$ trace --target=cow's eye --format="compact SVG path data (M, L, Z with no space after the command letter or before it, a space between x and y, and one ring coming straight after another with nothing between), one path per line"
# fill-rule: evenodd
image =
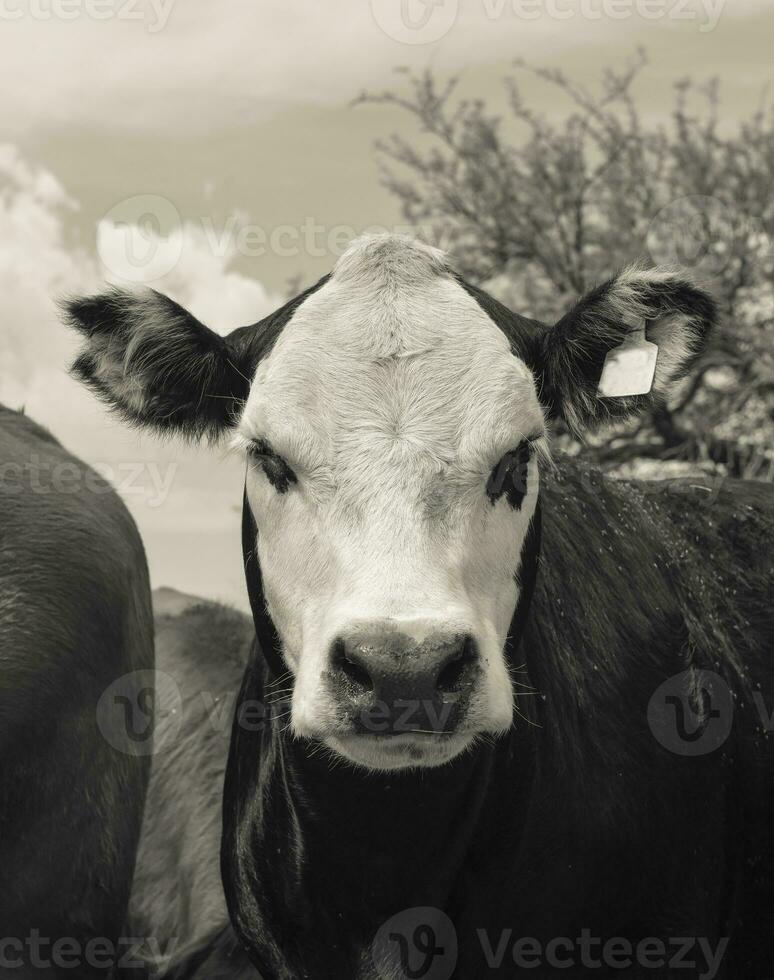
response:
M528 468L533 450L532 444L527 440L523 440L517 447L504 455L492 470L487 482L486 490L490 503L495 504L504 494L512 508L519 509L526 493L528 476Z
M291 468L271 447L265 440L252 440L248 445L247 451L250 458L260 465L269 481L279 493L286 493L291 485L298 482L295 474Z

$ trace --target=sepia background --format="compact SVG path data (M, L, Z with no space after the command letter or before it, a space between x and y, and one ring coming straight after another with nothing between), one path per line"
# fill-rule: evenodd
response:
M722 306L723 320L715 344L672 403L627 430L599 433L583 448L559 433L564 449L586 453L615 475L773 478L774 334L774 66L771 58L774 12L765 0L344 0L332 4L298 0L208 3L200 0L0 0L0 127L0 402L24 410L112 480L130 507L143 533L154 583L244 605L239 540L242 464L227 448L196 449L132 432L111 417L66 374L76 342L57 321L56 300L96 289L106 280L161 288L219 332L257 320L327 271L352 237L368 229L412 231L450 251L459 270L525 314L552 321L579 295L629 262L678 265L709 286Z

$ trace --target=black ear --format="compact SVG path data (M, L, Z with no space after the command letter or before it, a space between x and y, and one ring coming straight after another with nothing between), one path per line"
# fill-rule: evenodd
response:
M238 342L239 331L230 337L218 336L170 298L150 289L137 292L115 288L100 295L72 300L63 304L64 319L84 336L85 344L72 367L72 372L129 422L195 438L203 436L215 438L235 421L249 390L253 367L246 345Z
M540 337L535 357L535 367L539 378L541 399L553 417L562 417L575 432L640 412L657 400L666 398L674 384L683 378L706 348L708 336L717 318L716 305L709 295L670 270L631 268L588 293L559 322ZM658 350L652 387L649 393L606 397L597 391L608 354L617 347L634 331L644 326L647 341L657 344Z

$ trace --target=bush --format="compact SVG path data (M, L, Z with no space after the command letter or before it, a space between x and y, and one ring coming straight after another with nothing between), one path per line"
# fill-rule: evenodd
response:
M523 314L553 323L576 297L615 272L612 267L637 262L678 266L712 291L724 316L709 350L671 401L625 431L615 427L595 435L582 450L613 472L669 473L702 471L774 480L774 359L771 354L774 318L774 114L760 107L727 133L719 124L719 86L716 80L700 87L685 79L676 86L670 124L659 126L645 123L636 105L635 82L647 69L642 51L625 69L603 71L597 93L590 93L558 71L518 65L564 95L569 109L559 124L549 122L525 103L514 77L505 78L511 116L509 132L481 100L457 99L458 79L440 83L431 72L416 75L404 70L404 91L362 95L361 100L401 107L418 125L412 137L396 135L378 144L385 185L399 198L405 219L427 238L447 248L460 272ZM559 438L577 452L568 432Z

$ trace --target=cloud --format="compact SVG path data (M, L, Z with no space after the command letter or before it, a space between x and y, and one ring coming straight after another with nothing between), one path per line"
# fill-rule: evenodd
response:
M78 342L59 322L55 300L68 294L93 292L102 286L105 276L121 282L121 269L130 276L134 267L127 261L126 242L139 239L153 254L168 255L163 235L155 244L146 227L106 225L98 229L103 261L70 244L66 235L66 217L78 204L50 173L29 163L14 145L0 145L0 324L0 400L9 407L20 408L49 429L74 453L93 465L113 482L136 518L146 545L154 583L201 591L208 582L207 594L244 604L239 573L239 505L243 464L216 451L166 442L130 430L107 413L88 392L69 377L67 369ZM282 302L259 282L230 269L236 253L231 244L215 249L203 229L187 223L174 231L176 263L154 279L153 286L167 292L209 325L222 332L260 318ZM191 568L191 543L200 535L207 550L203 568ZM189 542L176 558L174 542Z
M12 405L28 401L42 375L58 374L65 378L64 366L75 347L75 339L61 327L55 302L69 294L92 292L100 288L104 280L122 283L144 281L165 292L190 309L193 314L221 333L263 317L282 303L282 296L268 292L259 281L230 269L238 254L234 239L226 237L216 242L199 226L186 222L166 235L135 225L116 224L107 218L96 228L100 259L69 243L65 232L67 213L79 207L50 172L29 163L14 145L0 143L0 223L4 231L0 241L0 311L2 315L0 378L4 400ZM137 280L137 254L146 256L141 279ZM42 414L51 414L50 404L39 405Z
M282 304L283 297L268 291L261 283L229 268L239 256L235 236L213 236L201 225L190 221L178 225L166 234L146 225L116 222L108 218L100 222L97 229L97 247L104 278L116 284L144 283L169 295L215 331L225 334L236 327L259 320Z
M0 241L0 309L2 313L0 388L4 401L12 405L25 403L37 375L51 372L54 365L63 363L71 346L58 323L54 298L68 290L87 291L95 286L97 279L96 263L81 252L69 250L65 242L64 223L66 213L78 206L51 174L27 163L14 145L2 144L0 148L0 225L3 231Z

